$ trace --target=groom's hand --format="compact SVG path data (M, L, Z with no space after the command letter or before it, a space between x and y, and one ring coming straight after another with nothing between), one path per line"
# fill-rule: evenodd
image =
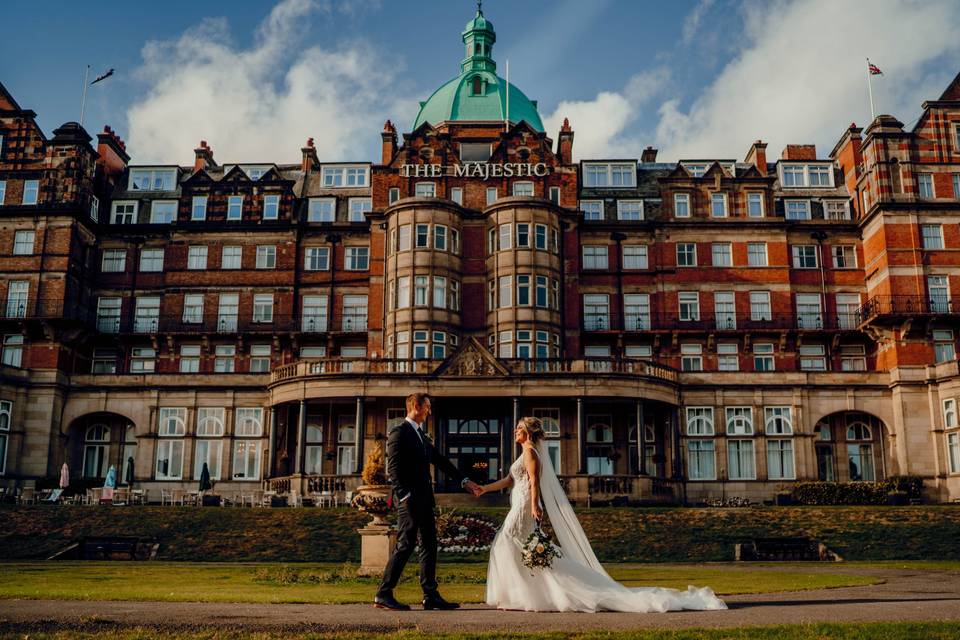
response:
M469 479L464 485L465 489L476 497L482 496L482 489L479 485Z

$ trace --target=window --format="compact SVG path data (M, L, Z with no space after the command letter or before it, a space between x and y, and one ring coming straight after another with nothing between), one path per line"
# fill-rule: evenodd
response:
M935 354L935 359L938 364L956 359L954 338L952 330L934 330L933 335Z
M141 250L139 270L142 272L163 272L164 252L163 248L153 249L146 248Z
M186 408L178 408L160 407L158 415L158 434L160 438L157 445L157 460L155 472L157 480L172 479L181 479L183 460L183 439L170 440L165 438L182 438L186 433Z
M3 336L2 353L2 363L5 365L19 368L22 364L22 356L24 341L24 336L19 334L12 334ZM0 466L3 462L2 457L0 457Z
M674 195L674 216L677 218L686 218L690 217L690 194L680 193Z
M92 374L116 374L116 351L113 349L94 349L92 357Z
M325 346L318 347L301 347L299 355L301 359L317 359L326 357L327 351Z
M837 293L835 297L836 303L836 309L838 324L840 329L856 329L859 320L858 311L860 304L860 295L856 293L849 294L843 293Z
M260 461L260 441L251 441L237 440L234 442L233 469L233 480L260 480L260 475L259 467Z
M605 294L588 294L583 296L584 312L584 329L587 331L600 331L610 329L609 316L609 296Z
M271 346L268 344L250 345L250 362L249 369L251 373L264 373L270 371L271 363ZM238 421L238 430L240 425Z
M677 267L697 267L696 244L692 243L679 243L676 245L677 261Z
M447 251L447 227L443 225L434 225L433 232L434 230L433 245L434 250L441 251Z
M322 172L322 183L324 187L331 187L335 188L348 187L364 187L368 186L368 167L344 166L324 166Z
M558 206L560 205L561 191L560 187L553 186L549 188L549 198L552 203Z
M343 310L342 313L342 330L348 332L365 332L367 329L367 295L344 295L342 299Z
M739 365L738 345L734 343L717 343L718 365L718 371L739 371Z
M336 198L310 198L308 206L308 222L332 223L335 222L336 202Z
M830 220L850 220L848 201L844 200L824 200L823 202L825 219Z
M785 200L785 216L787 220L810 220L811 218L809 201L805 200Z
M99 222L99 209L100 211L99 199L95 196L91 194L91 198L89 212L90 218L95 222ZM2 203L1 199L0 203Z
M372 211L372 198L349 198L349 222L366 222L366 213Z
M530 244L529 228L529 224L525 223L517 223L516 226L517 231L516 248L529 248Z
M501 276L499 279L499 297L498 308L507 308L512 306L512 276Z
M508 223L499 225L499 250L508 250L512 248L512 224Z
M205 270L207 267L207 246L190 246L188 249L188 261L187 268L190 270Z
M703 176L706 172L708 165L700 163L691 164L687 163L683 163L682 166L689 172L691 176L695 178L699 178Z
M13 255L30 255L34 253L35 233L33 230L16 230L15 235L13 249Z
M847 449L850 481L875 481L872 439L872 432L869 426L858 421L849 424L847 430Z
M764 408L764 427L766 435L773 436L792 435L792 410L790 406L769 406Z
M623 269L627 270L648 269L648 249L646 245L623 245Z
M759 218L764 216L764 205L763 194L759 193L747 193L748 216L752 218Z
M258 323L269 323L273 321L273 314L274 298L273 294L255 294L253 304L253 322Z
M604 220L603 202L598 200L580 200L580 209L583 213L584 220Z
M642 200L618 200L617 204L618 220L639 221L644 219L644 209Z
M597 246L585 245L582 250L583 254L583 269L608 269L608 246Z
M203 323L204 298L203 294L184 294L184 301L183 314L182 318L184 323Z
M136 301L134 331L140 333L153 333L157 331L158 327L160 304L160 297L138 297Z
M304 270L308 271L320 271L329 269L329 247L306 247L305 252Z
M716 480L714 440L690 440L688 443L688 458L689 480Z
M327 331L328 316L327 309L327 295L304 295L302 301L302 330L305 332L323 332Z
M819 329L823 328L823 320L821 308L821 301L820 294L805 294L797 293L796 299L797 326L801 329Z
M593 163L583 163L583 187L634 187L636 183L636 166L632 163L611 163L607 164Z
M714 296L715 318L717 327L722 330L731 330L736 328L736 320L735 297L734 292L715 292Z
M125 271L125 267L126 249L109 249L102 252L101 271L105 273L117 272L121 273Z
M866 371L865 347L862 345L841 345L839 350L841 359L841 371Z
M398 250L402 251L411 250L411 225L408 224L399 226L398 245Z
M169 224L175 221L177 213L177 201L158 201L151 202L151 217L150 222L153 224Z
M449 309L455 311L460 311L460 282L451 279L450 288Z
M6 180L0 180L0 205L6 204L5 203ZM0 460L0 463L2 463L2 460Z
M960 198L960 173L958 173L953 175L952 179L953 187L953 194L955 198ZM2 204L2 193L0 193L0 204Z
M948 281L946 276L931 275L927 277L928 301L929 311L933 313L949 313L951 304Z
M851 245L834 245L832 248L833 266L837 269L845 269L856 268L857 265L856 260L855 246Z
M925 224L921 225L922 233L922 240L923 248L929 250L936 250L944 248L943 242L942 229L941 225L937 224Z
M486 203L488 206L494 204L498 198L498 195L496 187L488 187L486 190Z
M135 201L117 201L112 204L111 219L112 224L132 224L136 222L137 212L137 207L138 203Z
M944 428L947 429L953 428L958 426L956 403L955 399L945 399L943 403Z
M699 310L699 292L678 292L678 317L681 322L699 321L700 317Z
M244 196L241 195L228 196L227 214L226 218L233 221L242 219Z
M417 224L415 227L415 248L424 248L428 247L429 239L429 224Z
M414 276L414 306L426 306L427 304L428 276Z
M774 371L775 366L774 362L774 345L771 343L754 343L753 347L754 357L754 370L758 372L767 372Z
M155 371L156 356L156 352L153 348L147 347L135 347L131 349L130 368L130 373L151 373Z
M345 270L352 271L363 271L369 269L369 247L345 247Z
M795 245L792 247L793 259L793 267L801 269L812 269L818 267L817 254L817 249L816 245Z
M237 327L239 302L239 295L235 293L230 294L220 294L219 298L218 319L218 331L223 332L229 332L236 331Z
M649 330L651 326L649 294L624 294L624 311L625 329L628 331L634 331Z
M728 267L732 266L732 247L731 243L712 243L712 263L714 267Z
M274 220L278 219L279 211L280 195L264 195L263 200L263 219L268 220Z
M135 191L173 191L176 187L176 169L131 169L128 190Z
M459 187L452 187L450 190L450 199L457 204L463 206L463 188Z
M235 412L234 436L238 437L261 437L263 434L263 408L237 408Z
M194 196L192 199L191 218L192 220L201 221L206 219L207 200L207 196Z
M26 316L29 294L29 281L11 281L8 283L7 302L7 312L6 314L8 318L22 318Z
M23 188L22 203L24 205L33 205L37 204L38 198L39 184L39 180L25 180Z
M713 193L711 196L711 217L727 217L727 194L723 193Z
M693 343L681 344L681 370L687 372L703 371L702 354L702 345Z
M529 306L532 304L531 297L531 283L529 275L516 275L517 283L517 306Z
M830 166L820 165L810 165L807 167L809 187L828 187L832 186L832 172Z
M256 269L274 269L276 266L276 246L258 245L256 253Z
M727 440L728 468L728 479L733 480L752 480L756 478L755 464L754 443L752 440L738 440Z
M825 347L821 344L804 344L799 347L800 365L801 370L808 371L826 371Z
M409 308L410 304L410 276L400 276L397 281L398 282L397 291L397 309Z
M652 347L649 345L626 345L624 349L624 356L628 358L651 358L653 354Z
M242 251L242 247L238 246L222 246L221 265L221 269L228 270L241 268Z
M949 462L949 467L950 473L960 473L960 433L952 433L947 435L947 442ZM0 442L0 446L2 446L2 442Z
M453 254L459 254L460 250L460 235L458 230L451 228L450 231L450 252Z
M795 471L793 447L791 439L781 440L773 440L769 439L766 441L767 451L767 475L770 480L777 480L796 479Z
M397 202L400 198L400 189L397 187L391 187L388 191L388 203L391 205Z
M933 175L929 173L920 173L918 176L918 180L919 198L931 199L934 198L934 192Z
M544 308L549 308L548 278L544 276L536 276L535 281L535 303L537 307Z
M356 472L356 445L357 433L353 415L340 415L337 433L337 445L336 472L341 475L351 474Z
M748 255L748 265L756 267L759 266L767 266L767 248L766 243L747 243Z
M235 371L235 363L236 347L233 345L216 345L215 350L215 355L214 370L218 373L231 373Z
M181 345L180 350L180 364L179 369L181 373L194 373L199 372L200 366L201 347L198 345Z
M533 182L525 181L521 181L517 182L513 182L512 189L513 196L532 197L534 196L534 186Z
M433 292L432 307L442 309L446 307L446 302L447 298L446 293L446 286L447 280L445 277L435 276L433 278Z
M804 165L785 165L781 167L782 177L782 186L787 187L794 187L805 186L806 182L805 180Z
M121 298L117 297L98 297L97 316L97 330L104 333L118 333L120 327L121 305Z
M435 197L436 193L436 184L433 182L418 182L415 186L415 197Z
M755 322L760 321L768 321L773 319L773 314L770 309L770 291L750 291L750 319Z
M84 435L84 456L82 477L87 478L104 478L107 471L107 454L109 449L110 429L106 425L100 424L88 426ZM0 405L0 418L6 426L5 430L9 430L10 413L7 401Z

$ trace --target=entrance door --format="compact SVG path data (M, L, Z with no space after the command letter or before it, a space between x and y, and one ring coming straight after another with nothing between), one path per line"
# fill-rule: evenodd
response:
M501 434L504 422L500 417L470 418L448 418L442 418L447 455L463 474L479 484L486 484L500 477ZM446 478L445 491L461 491L459 484L453 478Z

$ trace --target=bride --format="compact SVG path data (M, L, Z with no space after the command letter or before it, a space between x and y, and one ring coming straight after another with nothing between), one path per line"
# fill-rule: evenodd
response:
M643 613L690 609L726 609L724 602L717 598L709 587L699 589L689 586L687 592L664 588L628 588L611 579L597 559L560 485L547 453L540 419L526 416L517 423L514 440L523 447L523 454L514 462L505 478L482 487L483 494L511 487L511 507L491 547L487 579L486 603L501 609L536 611L614 611ZM529 569L521 563L521 551L528 537L543 516L543 503L562 553L548 568Z

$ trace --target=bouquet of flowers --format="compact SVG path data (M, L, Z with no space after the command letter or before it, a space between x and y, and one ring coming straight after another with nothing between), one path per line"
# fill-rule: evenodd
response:
M523 565L531 569L538 568L549 568L552 564L553 559L561 556L561 552L546 533L542 531L538 522L536 528L528 537L523 547L522 554L522 561Z

